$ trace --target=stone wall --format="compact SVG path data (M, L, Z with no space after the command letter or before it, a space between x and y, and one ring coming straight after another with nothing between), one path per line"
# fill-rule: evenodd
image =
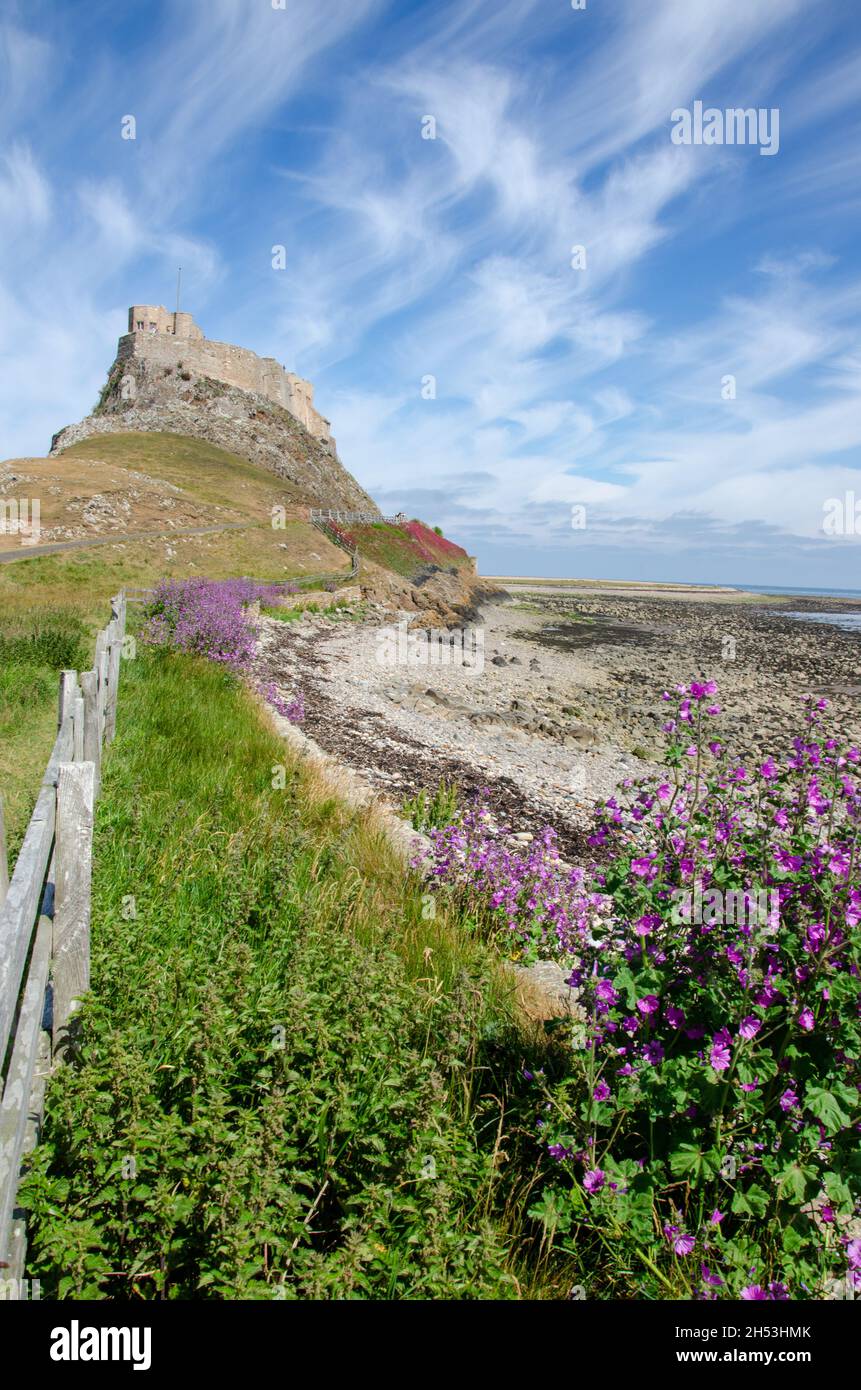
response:
M137 305L129 308L129 332L119 339L117 360L123 362L138 359L158 369L186 370L265 397L293 414L312 435L336 450L329 423L313 406L313 384L284 369L274 358L262 358L250 350L206 338L190 314L169 312L162 306Z
M203 339L204 335L190 313L167 311L164 306L134 305L129 308L128 317L128 333L167 334L188 339Z

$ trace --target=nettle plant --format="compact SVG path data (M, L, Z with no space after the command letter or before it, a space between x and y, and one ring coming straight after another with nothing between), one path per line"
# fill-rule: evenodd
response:
M601 805L592 842L603 861L565 905L565 931L542 933L545 945L555 938L557 959L568 961L586 1021L573 1024L562 1077L528 1072L541 1095L540 1133L550 1166L541 1199L532 1210L564 1250L600 1263L617 1295L757 1299L861 1297L861 1156L858 1143L861 1040L858 956L861 753L826 736L821 726L826 702L807 700L805 732L783 759L768 757L752 768L731 761L712 731L719 712L714 682L691 683L663 696L670 705L666 776L624 783L624 794ZM535 941L535 911L543 906L540 892L498 899L514 935ZM443 879L476 882L469 850L444 858L442 836L435 855Z

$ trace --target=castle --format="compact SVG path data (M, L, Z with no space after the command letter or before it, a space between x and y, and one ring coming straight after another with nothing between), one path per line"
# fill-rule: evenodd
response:
M291 413L308 432L334 453L336 449L329 422L314 409L312 384L283 368L274 358L262 358L250 350L207 339L189 312L170 312L162 306L134 305L129 308L128 331L119 341L117 359L120 363L138 359L151 367L189 371L246 391L258 393Z

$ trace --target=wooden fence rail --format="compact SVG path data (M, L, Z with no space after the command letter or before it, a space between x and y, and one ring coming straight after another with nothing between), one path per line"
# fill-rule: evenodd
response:
M26 1254L26 1231L15 1204L22 1162L38 1140L47 1076L74 1044L76 1008L89 983L90 887L94 804L99 795L102 746L114 738L121 656L126 624L126 595L122 592L111 600L111 621L96 639L94 669L81 673L62 671L59 687L57 736L11 879L8 875L2 811L0 803L0 1168L0 1278L22 1284Z

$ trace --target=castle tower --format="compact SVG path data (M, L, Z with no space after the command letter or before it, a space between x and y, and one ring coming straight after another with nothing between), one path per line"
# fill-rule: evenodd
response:
M190 313L169 311L162 306L134 305L129 308L128 333L145 333L153 335L165 334L187 340L202 340L204 336L203 331L194 322L193 317Z
M335 454L336 448L329 421L314 407L312 384L287 370L273 358L262 358L248 349L207 339L189 312L171 312L160 305L134 305L129 308L128 331L119 341L117 360L123 362L136 359L163 373L180 370L185 373L195 373L240 389L261 394L293 415L312 436L324 443Z

